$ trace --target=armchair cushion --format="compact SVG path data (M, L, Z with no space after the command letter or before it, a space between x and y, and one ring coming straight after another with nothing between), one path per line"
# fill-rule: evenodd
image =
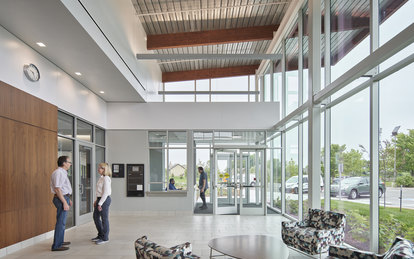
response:
M310 219L309 226L313 228L320 229L325 226L323 221L324 215L325 214L324 211L323 211L319 209L309 209L309 213L311 217Z
M365 251L361 251L342 246L330 246L329 249L329 256L336 258L343 259L357 259L361 258L366 259L377 259L381 258L379 257L374 253Z
M329 245L334 244L338 245L342 244L344 239L345 215L339 213L335 213L318 209L310 209L304 221L298 222L282 222L282 238L285 244L296 249L303 251L312 255L322 253L328 250ZM328 224L324 223L328 220Z
M372 259L403 259L414 258L414 246L412 242L406 239L399 237L397 237L393 243L391 247L385 254L381 255L376 254L371 252L363 251L356 249L347 247L339 246L330 246L329 251L329 256L333 258L346 259L350 258L352 259L357 258Z
M414 246L412 242L406 239L399 237L397 237L393 243L390 249L385 253L383 258L386 259L400 259L405 258L403 259L410 258L414 258Z
M135 245L136 255L137 259L153 259L158 258L156 259L172 258L176 259L181 258L201 258L196 255L192 254L192 248L190 243L188 242L168 248L157 244L147 239L147 237L143 236L135 241Z

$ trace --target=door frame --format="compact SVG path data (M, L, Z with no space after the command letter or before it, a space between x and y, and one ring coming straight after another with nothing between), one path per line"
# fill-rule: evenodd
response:
M75 225L77 226L85 223L90 222L93 214L93 203L95 191L96 176L95 171L96 171L95 164L95 147L92 143L76 140L75 141L75 154L77 163L74 169L74 184L73 188L74 197L73 204L75 212L74 211L75 219ZM81 215L80 214L80 209L81 203L80 196L81 198L80 189L80 163L81 165L80 158L80 146L84 146L90 148L91 148L91 198L92 204L89 204L92 208L91 212Z
M261 145L253 146L238 146L230 145L228 146L217 146L213 147L213 158L214 163L212 165L213 170L210 170L214 173L211 178L212 183L211 183L213 191L212 194L213 210L213 214L228 214L232 213L243 215L266 215L266 150L266 146ZM243 207L241 195L243 188L253 188L250 186L242 186L241 181L241 174L240 170L242 166L242 153L245 151L252 151L256 152L258 151L262 153L261 164L262 162L262 167L261 171L262 175L262 183L260 187L261 195L262 206L259 208L251 208ZM217 196L218 198L217 179L217 152L221 152L234 152L235 162L235 166L234 170L235 174L235 185L234 189L235 195L235 206L227 207L222 208L218 207L218 203ZM240 210L238 212L238 206L240 206ZM239 176L239 180L237 180L237 176Z

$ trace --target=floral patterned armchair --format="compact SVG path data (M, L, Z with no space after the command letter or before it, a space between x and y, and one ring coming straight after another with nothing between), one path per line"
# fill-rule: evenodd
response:
M332 258L349 259L347 258L354 259L360 258L367 259L403 259L414 258L414 246L412 242L406 239L399 237L397 237L393 243L388 251L382 255L379 255L372 252L363 251L346 247L338 246L330 246L329 251L329 256Z
M191 259L192 258L200 258L199 256L192 254L192 248L191 243L188 242L183 244L178 245L168 248L161 246L147 239L147 236L143 236L135 241L135 245L136 257L138 259L153 259L158 258L156 259L172 258L176 259L187 258Z
M339 213L317 209L309 209L308 213L304 221L298 222L282 222L282 238L285 244L293 248L311 255L320 254L328 251L329 245L340 245L344 242L345 219L345 215Z

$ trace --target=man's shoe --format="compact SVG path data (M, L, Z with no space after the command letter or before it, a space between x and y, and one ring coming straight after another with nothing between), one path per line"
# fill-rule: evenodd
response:
M97 242L96 240L96 245L99 245L104 244L110 241L108 240L104 241L106 240L98 240Z
M67 241L69 242L64 242L61 244L67 246L71 244L71 242Z
M63 247L56 248L52 248L51 251L62 251L69 250L69 247L67 247L61 246Z
M208 208L207 206L203 206L199 208L202 210L204 210Z
M98 241L101 239L98 237L94 237L96 238L92 238L91 241L94 242Z

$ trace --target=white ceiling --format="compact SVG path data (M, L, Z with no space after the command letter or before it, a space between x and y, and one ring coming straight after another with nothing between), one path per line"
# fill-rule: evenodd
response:
M106 101L111 102L144 102L143 98L125 77L91 37L60 1L54 0L0 0L0 25L6 29L63 70ZM35 42L42 42L46 44L45 48L39 47ZM73 73L80 71L83 76L78 76ZM102 95L100 91L106 92ZM137 84L142 85L138 80Z

